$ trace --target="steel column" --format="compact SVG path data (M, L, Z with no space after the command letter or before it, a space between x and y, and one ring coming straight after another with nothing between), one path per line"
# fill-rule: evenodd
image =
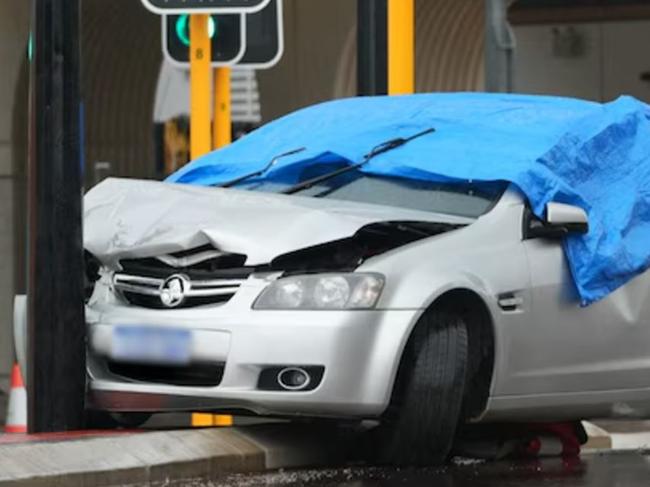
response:
M384 95L388 93L388 31L387 0L358 0L357 22L358 26L358 51L357 88L358 94L362 96L371 95Z
M28 368L26 375L28 391L28 427L30 432L46 432L79 429L83 426L86 367L83 273L82 214L82 152L80 103L79 0L32 0L32 30L34 37L34 56L31 66L28 201L29 227L28 288Z
M515 47L515 39L507 17L508 8L515 0L485 0L486 19L485 24L485 55L486 91L493 92L512 92L514 88L514 77L513 58Z

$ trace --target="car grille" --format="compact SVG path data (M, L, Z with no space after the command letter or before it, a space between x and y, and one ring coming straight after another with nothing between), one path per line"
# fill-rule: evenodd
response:
M162 294L161 288L166 279L152 278L119 273L114 275L114 287L132 304L144 307L160 309L166 309L171 307L164 305L161 298ZM245 279L216 279L207 281L187 279L191 287L184 293L185 300L175 308L188 307L227 302L234 295Z
M146 365L134 363L125 363L109 361L107 365L110 372L127 379L143 382L181 386L210 387L215 387L220 384L224 373L225 364L221 363L209 364L195 364L187 366L164 366Z
M214 304L222 304L230 300L252 272L253 268L243 266L247 256L239 254L222 253L212 248L200 248L192 251L155 257L138 259L125 259L120 262L122 270L113 274L113 286L131 305L156 309L184 308ZM182 299L172 305L164 303L162 297L165 283L175 276L179 276L185 284L182 294Z

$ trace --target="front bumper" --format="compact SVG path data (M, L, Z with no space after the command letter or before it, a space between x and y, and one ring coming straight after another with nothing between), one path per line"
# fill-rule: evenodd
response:
M88 309L89 343L88 371L89 375L89 401L93 408L115 411L148 411L197 410L223 411L244 410L265 415L294 415L350 418L375 417L381 414L388 404L402 351L412 325L419 314L418 310L327 311L259 311L250 309L250 303L260 290L242 288L226 305L176 310L154 310L130 306L117 302L91 305ZM131 380L112 373L106 365L111 358L111 337L115 325L157 326L189 329L194 337L193 360L226 363L221 381L216 387L182 386ZM324 376L316 389L305 392L259 390L258 383L260 372L268 366L324 366Z

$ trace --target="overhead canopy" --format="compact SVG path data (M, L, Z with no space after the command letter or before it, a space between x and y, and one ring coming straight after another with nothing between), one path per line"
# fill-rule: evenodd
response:
M261 128L228 147L196 160L168 178L172 182L206 185L227 181L263 167L277 155L303 146L305 151L281 160L259 179L274 182L296 182L306 166L331 161L358 162L376 145L396 137L408 137L433 126L435 131L374 159L359 170L369 174L427 180L509 181L517 185L527 197L535 214L543 218L546 203L552 201L578 205L590 213L589 235L568 237L565 241L566 254L579 292L585 305L602 298L650 266L650 107L631 97L622 97L612 103L602 104L566 98L499 94L459 93L357 98L328 102L295 112Z

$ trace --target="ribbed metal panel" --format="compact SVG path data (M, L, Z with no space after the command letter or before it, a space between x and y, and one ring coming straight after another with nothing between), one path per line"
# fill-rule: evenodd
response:
M420 92L443 91L475 91L484 89L484 0L417 0L416 5L416 90ZM354 27L348 35L345 45L342 51L334 89L334 97L351 96L355 94L356 84L356 33Z
M483 54L484 48L484 2L480 0L421 0L417 2L416 29L416 75L418 91L450 91L479 90L483 88L484 80Z
M83 0L82 5L82 34L83 84L86 121L86 168L92 168L95 161L107 161L112 163L112 174L134 177L146 177L154 174L154 154L152 122L155 88L161 62L160 19L147 11L135 0ZM87 180L92 180L92 174L87 174Z

